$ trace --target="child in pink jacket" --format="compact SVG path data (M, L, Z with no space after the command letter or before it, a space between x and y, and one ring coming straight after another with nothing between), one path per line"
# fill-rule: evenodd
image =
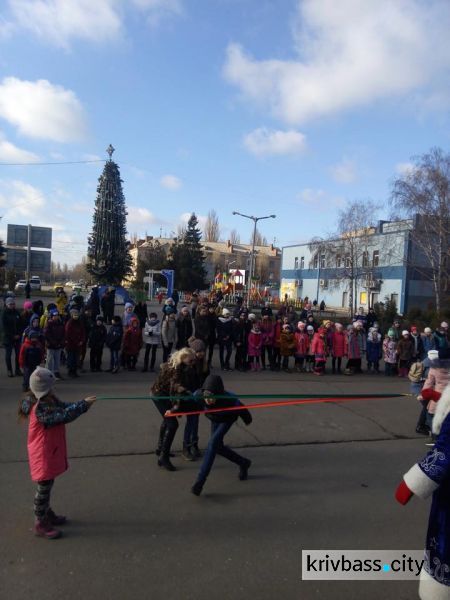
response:
M61 536L61 532L53 526L62 525L66 522L66 517L56 515L50 507L50 496L55 478L65 472L68 467L65 428L65 424L74 420L89 409L96 400L96 396L90 396L81 401L69 404L61 402L53 393L53 386L56 380L54 374L46 368L37 367L30 377L30 385L31 394L21 401L19 412L19 417L29 417L28 440L28 451L31 479L38 483L34 501L35 522L34 531L35 535L51 539L55 539Z
M323 375L325 372L325 365L327 358L327 345L326 340L327 330L321 327L314 335L311 347L311 351L313 352L315 361L314 370L314 374L319 375Z
M332 366L332 374L336 373L336 365L337 367L337 373L340 374L341 370L342 358L347 356L348 348L348 342L346 333L344 331L343 325L339 323L335 323L335 329L331 336L331 344Z
M262 344L263 342L259 322L255 322L248 336L248 355L250 363L250 367L252 371L259 371L261 367L260 364L260 360L262 349Z
M310 342L308 334L306 330L306 325L303 321L299 321L297 325L297 330L294 335L295 339L296 346L295 351L295 367L297 371L305 371L304 365L305 359L307 359Z

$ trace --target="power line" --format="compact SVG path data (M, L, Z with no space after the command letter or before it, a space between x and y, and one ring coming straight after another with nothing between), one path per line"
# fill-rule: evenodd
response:
M86 164L93 163L106 162L106 159L99 159L95 160L74 161L52 162L40 162L8 163L0 162L0 166L39 166L58 165L81 164Z

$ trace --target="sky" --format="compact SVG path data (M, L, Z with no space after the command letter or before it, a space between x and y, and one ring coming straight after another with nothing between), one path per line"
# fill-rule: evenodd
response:
M223 240L236 228L243 242L250 241L252 222L232 214L233 210L257 216L276 214L276 218L260 222L262 235L280 247L334 232L338 212L351 200L370 199L381 206L379 217L388 217L392 180L411 168L412 159L437 145L448 151L450 132L449 105L450 95L450 1L442 0L148 0L0 0L0 236L5 237L7 223L42 225L53 227L53 260L75 264L86 251L98 181L110 142L116 148L113 158L120 168L128 211L129 234L171 235L193 210L202 224L210 208L217 211Z

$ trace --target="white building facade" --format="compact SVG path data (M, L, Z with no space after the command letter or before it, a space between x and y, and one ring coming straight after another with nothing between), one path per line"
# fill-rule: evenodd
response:
M415 226L415 219L401 221L380 221L376 227L369 228L360 234L356 233L350 236L343 236L325 244L318 242L283 247L282 256L280 297L287 295L290 299L308 298L319 302L323 300L328 307L349 308L351 302L355 308L362 307L366 310L378 302L383 302L388 298L395 301L400 315L413 307L425 307L434 299L432 283L424 274L424 261L413 244L410 233Z

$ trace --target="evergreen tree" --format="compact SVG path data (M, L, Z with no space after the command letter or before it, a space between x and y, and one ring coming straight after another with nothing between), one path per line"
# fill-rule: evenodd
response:
M132 260L128 248L129 244L126 239L126 207L118 165L112 161L111 156L114 150L110 144L108 151L110 158L106 163L97 188L97 195L93 220L93 226L91 235L88 239L88 269L96 283L119 284L131 271Z
M156 270L163 270L167 265L167 258L166 253L158 240L154 240L148 244L141 256L137 259L137 264L134 285L139 288L143 286L143 280L147 275L147 271L151 269ZM155 274L154 281L158 284L165 284L166 279L163 275Z
M198 226L198 220L194 212L192 213L183 236L178 238L177 242L172 246L170 256L170 268L175 269L175 287L184 291L193 291L197 289L202 289L206 286L204 280L206 273L204 266L205 257L204 256L201 243L201 232Z

